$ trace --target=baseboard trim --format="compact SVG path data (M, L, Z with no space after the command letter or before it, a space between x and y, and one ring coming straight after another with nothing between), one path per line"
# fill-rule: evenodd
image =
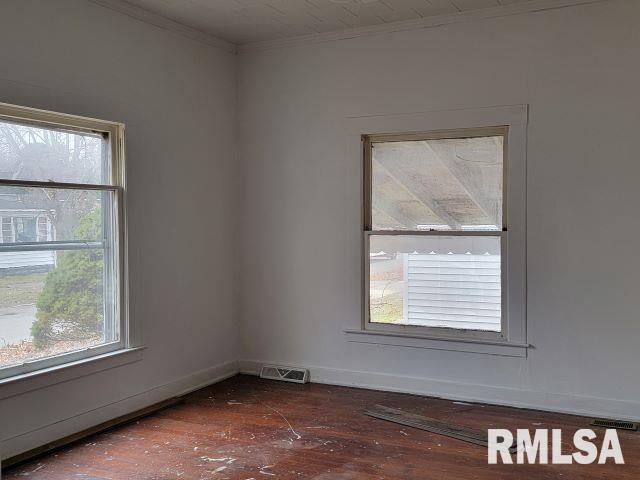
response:
M0 451L2 459L11 458L33 449L60 439L68 437L102 424L146 408L175 397L179 397L191 392L239 374L239 366L237 361L231 361L207 368L114 402L86 411L74 416L60 420L34 430L28 431L3 439Z
M38 447L2 461L2 469L7 468L33 460L35 458L52 452L91 436L131 422L140 419L164 409L181 403L183 397L174 397L137 411L100 424L64 438L55 441Z
M505 406L574 415L613 418L636 421L640 418L640 402L603 398L523 390L475 384L467 384L426 378L394 375L371 372L300 365L310 370L310 382L412 394L453 400ZM273 360L266 361L256 360L241 360L238 365L241 374L258 375L262 365L283 363Z

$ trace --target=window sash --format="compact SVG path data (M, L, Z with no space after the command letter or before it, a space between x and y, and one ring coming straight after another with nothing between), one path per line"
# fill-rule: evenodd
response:
M504 231L490 232L486 231L384 231L365 231L363 237L363 250L364 254L363 269L363 329L372 331L405 332L444 338L461 337L484 340L503 341L508 338L508 324L506 320L507 308L507 276L508 232ZM400 324L388 324L372 322L370 315L370 240L371 236L412 236L433 237L438 236L487 237L500 239L501 266L501 328L500 332L443 327L436 327Z
M105 249L106 245L106 240L71 240L69 241L53 241L31 242L22 242L0 243L0 252L11 251L49 251L72 250L97 249Z
M96 184L5 179L0 179L0 186L16 186L36 188L47 188L113 191L112 217L106 226L103 235L110 235L112 239L111 245L104 240L90 241L41 241L17 243L13 237L11 243L0 244L0 251L39 250L76 250L90 248L100 248L105 250L105 275L111 276L115 291L105 293L105 309L111 309L119 332L118 342L110 342L75 351L38 359L28 360L18 364L0 368L0 379L7 379L41 370L59 366L137 345L135 335L129 325L127 298L128 285L126 271L126 228L124 156L124 124L0 103L0 119L27 125L35 125L46 128L101 135L106 141L104 145L104 161L109 167L104 183Z
M108 147L104 153L104 162L109 166L107 182L88 184L41 181L15 180L3 179L3 185L20 186L37 186L44 187L57 185L61 188L72 188L95 189L124 187L125 182L124 167L124 125L120 123L107 121L61 113L53 112L32 108L0 103L0 120L10 122L62 131L67 131L92 135L100 135L107 140Z
M502 230L506 231L508 227L508 177L509 173L507 152L508 148L509 126L497 126L495 127L484 127L447 130L439 130L421 133L386 134L362 135L362 142L364 166L363 170L364 176L364 209L363 222L365 231L371 231L373 223L373 180L372 169L373 156L372 147L373 143L390 142L402 142L428 140L465 138L478 138L490 136L503 136L502 194ZM451 229L445 231L464 231ZM413 230L401 230L405 231L415 231ZM484 230L490 233L491 230Z
M115 291L106 290L104 300L105 311L111 310L113 317L113 326L118 329L119 335L118 341L112 341L82 349L31 360L27 360L18 364L0 367L0 380L8 379L40 370L51 368L120 350L134 346L131 332L128 326L127 310L124 304L126 292L126 285L123 278L125 265L125 259L122 244L124 237L122 197L124 193L122 187L116 186L108 186L93 189L107 191L115 191L113 213L115 217L113 222L116 233L113 237L113 245L114 255L108 255L109 248L105 239L99 240L81 240L11 243L0 244L0 252L7 251L35 251L101 249L105 250L105 275L114 278L109 282L114 285ZM47 188L69 188L69 184L51 182L47 182ZM84 189L85 184L71 184L78 186L73 188ZM0 179L0 185L14 182ZM35 187L40 187L39 182L35 182Z

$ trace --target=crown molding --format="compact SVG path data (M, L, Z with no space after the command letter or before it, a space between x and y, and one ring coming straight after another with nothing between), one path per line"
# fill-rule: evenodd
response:
M237 53L237 45L218 38L210 34L201 31L129 3L124 0L89 0L92 2L103 7L116 11L143 22L174 33L198 42L215 47L230 53Z
M414 20L401 21L372 26L347 29L336 31L272 40L250 43L238 46L237 53L248 53L258 51L337 41L369 36L436 27L451 24L475 21L498 17L508 16L603 2L613 0L529 0L531 1L451 14L437 15Z
M608 2L614 0L536 0L458 13L425 17L420 19L387 23L379 25L346 29L336 31L237 45L132 4L124 0L88 0L96 4L195 41L209 45L230 53L248 53L258 51L330 42L391 33L437 27L444 25L477 21L492 18L530 13L596 3Z

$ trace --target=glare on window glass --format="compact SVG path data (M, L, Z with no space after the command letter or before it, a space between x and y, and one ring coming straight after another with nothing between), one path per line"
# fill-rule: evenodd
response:
M484 137L429 140L374 142L372 146L372 230L502 230L503 164L503 136Z
M106 166L105 144L101 135L68 131L10 122L0 119L0 178L18 180L46 181L95 184L108 183L108 170Z

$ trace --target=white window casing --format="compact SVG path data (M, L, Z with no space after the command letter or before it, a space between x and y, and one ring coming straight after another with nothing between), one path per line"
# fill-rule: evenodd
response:
M26 361L0 368L0 399L6 389L11 395L32 389L31 384L41 386L48 384L43 378L51 377L53 383L71 378L79 372L83 375L93 371L93 367L77 368L83 361L90 361L90 366L97 362L113 361L113 354L126 353L122 358L139 359L139 355L132 356L127 352L140 351L140 332L130 324L128 315L127 292L126 229L124 146L124 124L0 103L0 121L102 136L109 169L97 183L75 183L37 179L26 179L0 178L0 187L20 187L26 189L79 190L91 192L109 199L108 218L102 218L102 234L108 236L109 242L99 238L94 241L80 241L70 238L56 239L56 233L50 220L41 212L32 213L36 220L35 241L18 242L9 214L2 214L2 241L0 245L0 252L5 252L5 257L17 259L23 267L25 261L44 262L55 262L56 251L77 250L93 248L104 248L104 269L114 289L104 295L105 308L110 309L116 331L105 334L103 343L83 349ZM68 375L60 373L68 364L71 368Z
M527 342L526 329L526 145L527 105L506 106L418 113L403 115L379 115L348 118L347 153L352 156L360 153L363 183L362 318L359 328L354 325L345 328L348 341L465 351L514 356L526 355ZM433 231L377 231L371 228L371 140L383 141L399 136L401 140L478 137L503 131L504 141L503 228L495 231L476 231L472 228L459 228L455 231L444 229ZM391 239L393 252L407 252L400 256L404 264L404 318L421 325L372 322L369 316L370 243L380 238ZM438 251L427 238L448 237L459 251ZM496 238L491 249L485 245L472 247L481 238ZM397 242L404 247L393 247Z

